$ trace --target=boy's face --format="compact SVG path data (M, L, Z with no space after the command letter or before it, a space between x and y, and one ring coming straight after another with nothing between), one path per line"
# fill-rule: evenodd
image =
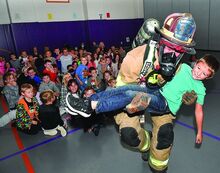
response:
M60 51L57 47L55 50L54 48L54 53L58 55L60 52Z
M22 51L21 54L22 57L27 57L27 52L26 51Z
M88 98L96 92L92 89L90 89L86 91L84 95L85 98Z
M33 90L34 89L27 89L23 92L22 93L22 94L25 98L30 99L32 99L34 95Z
M109 64L111 63L111 59L110 58L106 58L106 63Z
M76 69L78 65L76 64L78 63L73 63L72 66L74 70Z
M91 76L94 77L98 76L97 75L97 74L96 70L92 70L91 72Z
M111 76L109 73L104 73L104 78L106 81L110 80Z
M58 73L58 68L57 67L53 67L54 73Z
M66 56L69 54L68 50L64 49L66 50L63 50L63 55Z
M75 93L78 91L78 85L74 82L69 86L69 89L73 95Z
M8 76L5 82L8 84L13 84L15 81L15 79L13 75L9 75L11 76Z
M34 58L33 56L28 56L28 61L31 62L35 59Z
M44 66L49 69L52 69L52 65L51 62L47 62L47 64L46 62Z
M34 74L36 74L34 70L29 70L28 72L28 76L32 78L36 75Z
M16 58L17 57L13 54L10 56L12 60L15 60Z
M111 80L111 83L110 81L109 86L115 88L116 86L116 80Z
M106 64L106 60L107 59L103 58L101 59L100 60L100 64L102 65Z
M87 59L85 58L81 58L81 63L84 65L88 64L87 63Z
M74 70L72 66L70 66L66 69L69 71Z
M194 66L192 70L192 77L196 80L202 80L206 79L210 77L212 73L210 68L206 63L202 61L198 61Z
M46 51L45 54L46 57L51 57L51 55L52 55L50 51Z
M49 76L44 76L43 79L44 84L45 83L49 83L50 81L50 80Z

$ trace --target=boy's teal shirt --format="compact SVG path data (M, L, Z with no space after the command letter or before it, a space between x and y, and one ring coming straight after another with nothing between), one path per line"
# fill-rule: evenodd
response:
M201 105L205 104L204 103L204 99L206 94L206 89L204 86L203 82L198 80L193 79L192 74L192 69L189 65L185 64L182 64L179 71L177 73L171 81L164 85L160 91L167 101L170 111L175 115L179 109L182 103L182 95L188 91L192 91L193 90L196 92L197 96L197 100L196 102Z

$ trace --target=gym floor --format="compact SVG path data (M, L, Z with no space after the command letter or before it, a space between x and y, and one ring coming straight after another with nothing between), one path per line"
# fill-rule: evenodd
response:
M82 129L69 127L67 137L62 137L59 135L51 137L43 135L42 132L34 136L29 136L21 133L11 126L10 124L0 129L0 172L5 173L12 173L16 172L23 173L46 173L50 172L57 173L104 173L144 173L151 172L146 162L142 161L140 153L130 150L121 144L117 131L113 123L108 123L105 127L100 130L99 136L95 136L91 133L84 133ZM218 172L219 168L220 152L219 148L220 142L220 119L219 114L220 110L218 101L217 100L220 96L220 73L218 72L214 78L206 82L207 90L207 95L204 110L205 115L203 133L203 142L201 146L195 145L195 131L194 106L183 106L178 113L174 129L175 135L174 144L170 158L168 172L171 173L197 173ZM8 110L1 96L0 115ZM220 52L213 52L199 51L198 54L211 53L220 57ZM146 129L151 129L151 124L149 118L147 118Z

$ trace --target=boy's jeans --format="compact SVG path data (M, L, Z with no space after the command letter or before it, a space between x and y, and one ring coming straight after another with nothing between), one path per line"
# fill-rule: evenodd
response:
M151 96L151 100L147 110L150 112L159 113L166 112L168 108L167 105L165 98L160 94L159 90L152 90L145 87L142 87L138 85L128 85L116 88L115 88L111 90L104 91L99 93L94 94L89 98L93 101L98 101L98 103L96 109L96 113L107 112L120 109L123 108L130 103L135 96L138 92L142 92L147 93L150 98Z

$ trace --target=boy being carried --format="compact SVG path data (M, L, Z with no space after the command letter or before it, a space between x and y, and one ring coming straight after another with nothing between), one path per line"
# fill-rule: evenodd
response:
M163 114L171 113L169 117L164 117L172 121L176 117L174 117L179 109L182 103L182 97L184 93L194 90L197 95L197 99L195 107L195 114L197 126L197 130L196 143L200 144L202 141L202 135L203 111L203 106L205 94L205 88L202 80L212 78L217 71L219 67L219 63L214 56L210 55L206 55L197 61L193 68L192 68L186 64L182 64L179 70L170 82L168 82L160 89L151 90L147 88L143 88L139 86L135 85L130 85L119 87L115 89L102 92L92 95L89 100L83 99L78 99L78 103L71 95L67 95L66 100L68 108L72 111L76 112L85 117L89 117L95 109L96 113L106 112L119 109L126 107L127 112L131 114L140 111L145 110L147 107L148 112L160 114L163 116ZM169 146L173 144L171 142Z

